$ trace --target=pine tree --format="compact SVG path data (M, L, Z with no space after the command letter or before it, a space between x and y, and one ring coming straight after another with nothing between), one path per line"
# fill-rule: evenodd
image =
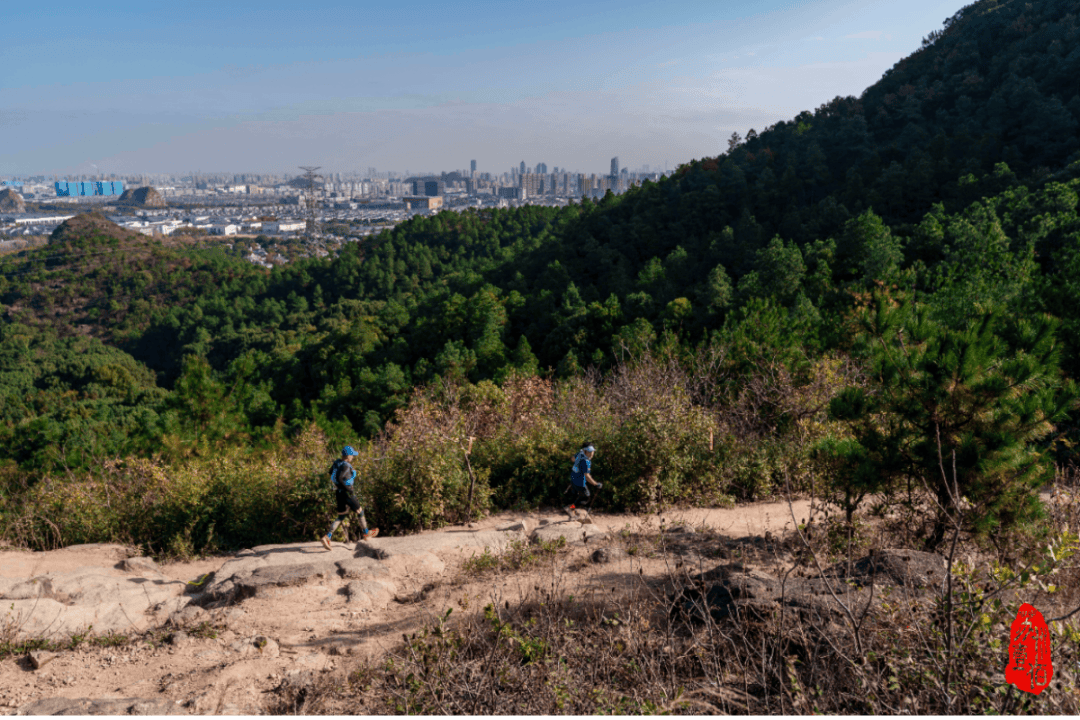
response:
M1037 489L1052 475L1052 465L1041 443L1078 399L1075 383L1060 377L1055 332L1058 322L1047 317L1019 321L1009 329L1014 347L1004 341L1002 315L986 313L958 331L934 321L926 307L895 306L879 295L876 308L860 319L875 386L848 388L829 405L832 418L848 422L853 440L829 443L818 448L834 472L834 483L849 505L868 493L895 493L906 483L910 494L928 488L938 509L927 545L933 549L942 542L948 529L961 520L968 530L983 533L1029 521L1038 515Z

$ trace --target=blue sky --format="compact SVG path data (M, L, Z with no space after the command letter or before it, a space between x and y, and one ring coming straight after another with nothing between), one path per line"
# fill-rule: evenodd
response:
M635 0L454 2L223 1L158 4L117 0L105 3L17 3L5 8L0 36L0 175L111 172L293 172L299 164L321 165L326 173L370 168L413 172L464 169L475 158L481 171L502 172L521 161L585 172L605 172L616 154L624 166L661 168L723 151L731 132L763 127L841 95L857 95L968 1L912 0L903 3L830 0L728 0L709 2Z

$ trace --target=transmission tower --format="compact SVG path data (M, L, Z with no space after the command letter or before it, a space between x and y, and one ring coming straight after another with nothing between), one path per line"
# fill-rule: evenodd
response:
M306 235L313 237L318 236L315 194L315 182L316 178L321 177L314 172L322 166L300 166L300 169L305 170L305 176L308 181L308 190L306 206Z

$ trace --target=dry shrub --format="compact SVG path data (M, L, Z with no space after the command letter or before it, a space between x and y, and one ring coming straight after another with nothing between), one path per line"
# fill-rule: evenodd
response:
M756 498L773 494L778 476L792 476L800 488L809 489L813 475L808 453L815 442L834 429L824 416L828 401L843 387L858 380L852 367L831 357L808 363L797 374L779 366L760 367L750 376L732 376L722 351L704 350L690 358L650 353L622 363L604 377L595 372L557 382L534 377L513 376L500 387L487 381L474 385L438 385L417 392L378 441L378 459L386 468L372 471L381 478L373 504L392 525L403 528L430 527L471 517L464 497L470 468L475 476L473 515L491 506L520 508L563 501L573 455L587 440L598 444L593 475L605 483L604 504L612 508L649 509L675 504L714 505L731 503L733 496ZM466 464L465 448L473 448Z
M1051 624L1055 669L1054 683L1037 698L1005 684L1003 670L1008 659L1009 627L1024 594L1037 589L1037 582L1023 576L1050 578L1053 570L1075 566L1076 556L1046 565L1045 560L1014 569L1012 579L989 580L975 565L954 559L950 583L921 590L911 587L877 587L874 605L839 594L849 615L828 610L800 610L781 604L758 603L717 620L702 599L707 588L677 565L660 581L641 577L630 589L617 592L606 585L572 595L561 586L561 575L554 567L550 584L510 603L497 596L480 612L445 611L379 662L361 665L327 702L368 714L515 715L580 714L937 714L1008 713L1076 714L1080 709L1077 669L1080 626L1075 617ZM670 538L662 533L637 539L663 551ZM686 611L685 599L700 603ZM970 546L957 556L978 551Z
M368 455L359 461L362 467L367 462L370 469L367 490L371 498L372 517L394 531L418 530L465 522L487 511L490 506L486 469L473 468L467 456L470 450L470 432L475 432L475 422L493 410L483 400L472 405L480 411L470 413L466 410L461 385L439 385L417 390L407 406L398 410L394 419L377 439ZM492 383L485 383L472 394L487 392L492 403L501 394Z
M712 402L721 430L724 473L724 479L731 493L742 499L757 499L774 495L781 487L783 478L789 478L794 488L801 492L815 490L816 466L811 459L812 450L823 438L842 434L844 429L827 418L828 404L843 388L865 382L857 367L847 360L834 357L824 357L808 363L795 372L779 364L759 366L755 373L729 382Z
M47 475L23 493L18 516L5 518L4 536L36 549L96 542L118 542L139 545L152 554L183 557L199 553L311 538L325 523L332 502L326 472L329 463L325 439L314 425L301 433L291 446L281 447L256 456L236 450L205 458L191 458L168 464L160 459L132 458L111 460L83 474Z

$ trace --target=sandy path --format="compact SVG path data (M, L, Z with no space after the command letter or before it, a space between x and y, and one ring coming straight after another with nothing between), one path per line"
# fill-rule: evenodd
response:
M390 601L385 607L361 608L348 604L339 578L327 578L296 587L283 587L264 597L255 597L207 616L225 630L218 638L192 638L177 645L140 643L114 648L88 647L63 653L36 672L23 658L0 661L0 714L10 714L30 701L50 697L83 698L169 698L181 712L207 714L258 713L282 678L301 669L319 670L379 657L399 644L402 633L415 631L447 609L478 609L488 602L516 601L540 588L557 586L575 593L608 592L614 587L630 588L640 578L663 578L671 568L671 557L631 558L607 565L594 565L586 560L593 547L579 546L558 556L558 564L506 576L469 576L460 571L461 563L476 551L452 550L438 553L447 568L438 578L419 573L397 579L400 598L429 587L421 600L404 603ZM680 525L698 530L709 529L710 542L767 535L780 536L792 526L787 502L770 502L727 508L674 510L648 516L597 513L593 516L596 526L613 534ZM25 578L92 567L111 569L133 552L121 545L85 545L47 552L0 551L0 579ZM169 579L190 581L221 567L231 555L163 564L160 569ZM551 511L539 513L503 513L476 523L473 529L489 529L520 518L562 523L566 516ZM277 642L278 651L267 654L235 649L238 641L262 634ZM810 502L796 501L792 507L799 522L807 521ZM465 528L447 528L432 533L461 531Z

